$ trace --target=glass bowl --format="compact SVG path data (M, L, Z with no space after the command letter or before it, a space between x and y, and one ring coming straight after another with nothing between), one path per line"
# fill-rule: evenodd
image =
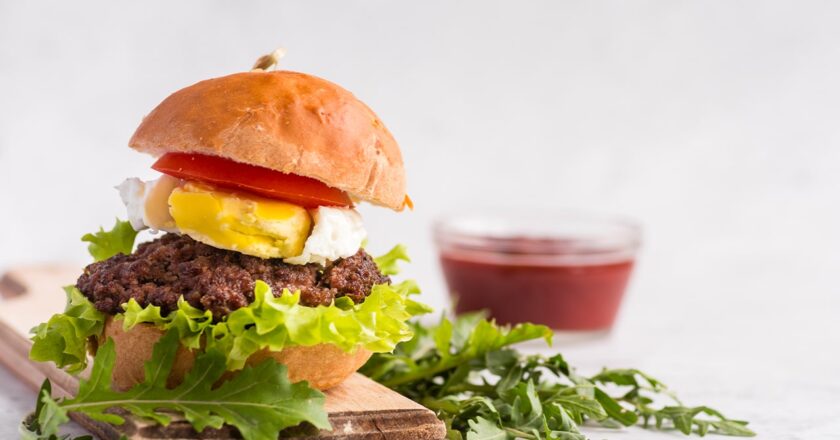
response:
M641 241L641 229L635 221L616 216L581 212L563 211L550 213L524 212L517 214L479 213L446 216L434 223L434 237L441 265L450 293L454 297L456 314L484 309L499 323L535 322L561 331L608 331L614 323L632 271Z

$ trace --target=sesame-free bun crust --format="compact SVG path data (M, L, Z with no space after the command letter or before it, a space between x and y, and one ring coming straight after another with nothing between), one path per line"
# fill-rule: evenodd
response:
M252 71L206 80L180 90L169 96L145 118L128 143L132 148L157 156L170 152L188 152L221 156L232 160L313 178L349 193L355 198L398 210L402 208L405 197L405 175L400 150L392 135L372 110L340 86L314 76L290 71Z
M314 389L325 390L341 383L360 368L372 356L370 352L359 347L354 353L346 353L334 345L320 344L313 346L300 346L288 347L279 352L274 352L264 349L252 355L245 363L252 365L256 365L270 357L287 366L290 382L307 381ZM127 332L123 330L122 322L109 317L105 322L104 337L114 340L116 356L111 386L116 390L127 390L144 379L144 363L151 358L154 345L163 335L163 331L149 324L139 324L133 327ZM178 349L167 384L170 387L178 386L193 366L196 352L182 346Z

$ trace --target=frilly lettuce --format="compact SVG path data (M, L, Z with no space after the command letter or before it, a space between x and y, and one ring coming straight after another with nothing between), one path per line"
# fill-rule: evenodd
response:
M131 254L134 244L138 232L131 226L130 222L117 219L115 225L110 231L105 231L101 226L99 231L95 233L88 233L81 238L82 241L89 242L88 250L95 261L102 261L121 253L126 255Z
M374 258L374 260L381 272L386 275L394 275L399 273L399 268L397 263L400 261L410 262L406 247L402 244L398 244L387 253L381 256Z
M398 343L411 339L413 332L407 321L413 316L431 312L430 307L408 298L420 292L413 280L391 285L375 285L370 294L361 304L354 304L349 298L339 297L329 306L308 307L300 304L300 293L285 290L276 298L267 283L256 281L254 303L232 312L221 321L214 323L211 312L201 310L180 299L176 310L163 316L160 307L151 305L143 307L133 299L123 305L124 312L115 316L127 331L140 323L151 324L163 330L175 329L184 347L196 349L216 348L226 354L227 369L241 369L250 355L264 348L277 351L289 346L310 346L324 343L335 345L349 353L360 347L375 352L391 352ZM55 315L47 322L33 329L33 347L29 357L38 361L52 361L71 372L77 372L85 369L87 341L91 336L99 336L102 332L105 316L96 310L91 302L74 287L70 286L66 290L68 294L68 305L65 313ZM391 275L398 271L397 261L408 260L404 246L398 246L383 256L375 259L382 272Z
M99 336L103 330L105 315L95 309L92 303L74 286L68 286L64 288L67 295L67 305L64 313L53 315L48 322L39 325L31 330L33 343L30 353L31 360L43 362L50 361L72 373L83 371L87 364L87 352L89 340L92 336ZM113 228L106 232L101 226L98 232L84 235L81 240L89 243L88 250L95 261L101 261L120 253L131 254L137 233L128 222L117 219Z
M65 290L67 297L67 305L64 313L53 315L48 322L39 325L31 330L33 343L30 353L30 359L41 362L52 361L59 367L63 368L72 373L83 371L87 364L87 352L89 337L98 336L102 333L105 318L81 292L73 286L67 286Z
M126 332L136 325L142 323L154 324L163 329L175 329L183 345L188 348L197 349L201 347L201 337L206 330L213 327L213 319L211 311L203 311L192 306L182 297L178 300L178 308L165 316L161 316L161 307L149 305L144 308L133 298L123 305L124 313L116 315L116 319L123 320L123 328Z
M339 298L329 306L308 307L300 304L300 293L285 290L276 298L266 283L258 281L255 288L255 301L248 306L233 311L222 321L213 324L210 313L194 308L185 301L180 301L177 310L165 316L161 315L159 306L140 307L134 299L124 306L125 311L121 316L126 330L140 323L152 324L163 330L175 329L185 346L197 349L203 343L209 348L217 348L227 355L227 368L233 370L242 368L250 355L265 348L278 352L288 346L310 346L324 343L335 345L349 353L360 347L375 352L390 352L400 342L410 339L413 333L406 321L416 315L432 311L426 306L408 298L410 294L420 293L415 283L408 281L393 285L376 285L363 303L355 304L347 298Z

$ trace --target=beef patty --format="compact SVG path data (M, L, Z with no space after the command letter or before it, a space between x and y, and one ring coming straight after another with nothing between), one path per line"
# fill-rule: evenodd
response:
M345 296L359 304L370 292L373 285L390 283L390 279L381 273L372 258L362 248L353 256L337 260L325 268L317 264L293 265L285 263L280 259L263 259L209 246L185 236L166 234L160 238L140 245L132 255L121 254L86 267L76 286L101 312L112 315L122 312L121 306L133 297L142 307L151 304L161 307L163 314L177 309L178 298L182 296L194 307L210 311L217 320L234 310L249 305L254 299L255 281L261 280L270 285L275 295L280 295L283 289L301 292L301 304L311 307L330 304L337 297Z

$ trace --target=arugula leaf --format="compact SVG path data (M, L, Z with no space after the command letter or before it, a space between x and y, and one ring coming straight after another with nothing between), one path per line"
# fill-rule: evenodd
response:
M748 437L755 436L754 432L747 427L748 423L744 421L728 419L720 412L707 406L690 407L684 406L678 398L672 394L663 383L636 369L605 369L588 380L594 383L631 387L628 391L614 399L618 402L622 402L633 409L635 413L642 421L643 426L649 427L651 418L655 420L655 427L659 429L670 426L685 434L697 433L702 436L710 432L727 435ZM666 398L676 404L659 408L653 406L655 398Z
M738 436L755 436L745 422L729 419L710 407L686 407L659 381L636 369L606 369L589 378L578 375L561 356L523 355L510 346L518 342L542 338L550 342L551 331L541 325L521 324L512 328L498 326L479 313L461 316L453 322L443 317L438 325L429 327L413 324L415 337L398 345L393 354L375 354L361 372L430 408L446 423L449 439L485 439L586 440L577 427L589 420L614 428L641 423L645 428L675 429L683 433L703 435L710 432ZM655 406L655 401L669 399L673 405ZM611 396L602 385L619 392Z
M607 418L608 414L600 402L593 398L585 395L571 394L573 395L560 395L553 398L553 403L557 406L561 407L566 414L577 424L583 423L586 418L591 418L597 420L602 420Z
M78 373L86 367L89 338L100 335L103 329L105 318L81 292L73 286L64 287L67 297L67 304L64 313L54 315L45 323L39 325L31 330L33 343L29 356L33 360L41 362L52 361L59 367L67 369L70 373Z
M19 435L21 440L70 440L70 435L57 435L59 425L70 421L65 412L58 408L56 403L51 397L51 384L48 379L43 382L36 399L36 407L35 411L24 419L19 426ZM89 435L75 437L71 440L93 440L93 437Z
M415 334L425 339L432 338L431 343L407 345L403 348L416 349L419 353L408 353L398 348L393 355L384 355L375 362L367 364L364 368L366 372L372 373L378 362L387 362L391 367L372 377L390 387L395 387L432 377L465 364L507 346L527 340L542 338L550 342L552 334L551 330L544 326L527 323L510 327L501 327L490 321L484 320L475 321L475 325L469 331L469 336L462 340L453 339L451 344L445 344L442 340L452 334L453 324L446 317L442 317L440 324L430 331L422 331L419 325L414 325ZM464 324L459 322L454 327L462 326L460 331L464 331ZM438 349L444 347L444 352ZM415 362L418 358L422 362Z
M145 365L145 380L126 392L120 392L111 390L111 378L116 354L112 340L99 347L89 379L81 381L76 398L55 401L46 393L42 394L42 415L47 413L43 408L49 408L49 415L38 419L41 436L55 435L60 422L67 421L67 412L78 412L100 421L116 424L125 422L122 416L105 411L110 408L121 407L136 415L166 425L171 421L171 410L180 413L199 432L208 427L220 428L224 423L236 427L245 440L275 440L282 429L306 422L325 429L330 427L323 405L325 396L303 382L292 384L288 380L285 367L269 359L254 367L247 366L241 372L214 388L225 372L225 356L211 349L196 356L195 365L186 376L182 384L171 390L165 387L179 344L179 337L176 331L168 331L155 346L152 357ZM59 421L46 423L42 419Z
M81 240L89 243L88 250L95 261L102 261L120 253L128 255L132 252L137 233L128 221L122 221L117 219L115 225L110 231L105 231L101 226L98 232L91 234L85 234Z
M495 422L482 417L478 417L475 419L469 421L470 430L467 434L467 440L505 440L511 438L506 431L498 426Z
M400 244L393 248L387 253L381 256L374 258L374 261L384 275L395 275L399 273L398 261L410 262L411 261L407 253L407 249L404 245Z
M22 440L64 440L66 436L59 437L54 434L44 434L44 431L53 432L57 432L59 425L69 420L65 414L61 413L56 413L45 409L44 401L40 398L44 395L50 396L51 392L51 385L49 380L45 380L42 385L36 397L36 407L35 411L24 419L19 426L19 435ZM46 427L43 430L42 426Z
M40 397L46 392L47 396L51 394L51 384L49 380L45 380L37 394L35 411L24 419L19 427L19 432L21 440L38 440L42 439L46 440L50 438L41 434L41 424L39 420L43 410L43 403Z
M609 417L625 426L630 426L635 424L638 420L638 415L625 409L617 402L605 392L598 388L594 388L595 398L601 405L604 410Z

